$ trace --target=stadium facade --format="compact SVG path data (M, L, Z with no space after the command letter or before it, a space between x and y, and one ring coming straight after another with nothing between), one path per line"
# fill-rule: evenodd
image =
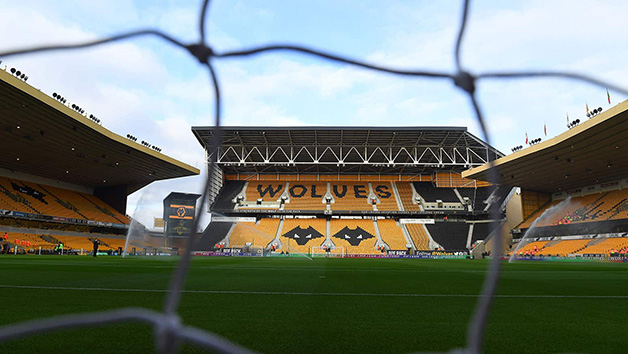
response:
M521 223L513 225L511 229L515 243L501 252L524 257L597 258L625 259L628 252L628 169L628 144L628 101L624 101L603 112L601 108L597 109L598 114L590 115L588 119L557 136L495 160L493 168L487 164L464 171L461 175L466 178L487 179L491 168L496 170L502 181L521 187Z
M0 158L0 236L4 252L21 253L48 252L64 243L64 252L76 253L92 248L92 240L98 238L101 242L100 250L119 250L124 244L131 220L126 214L127 195L155 181L199 174L200 170L165 155L153 148L114 133L103 127L100 123L55 94L51 97L5 71L0 70L0 140L4 148ZM137 244L137 249L145 245Z

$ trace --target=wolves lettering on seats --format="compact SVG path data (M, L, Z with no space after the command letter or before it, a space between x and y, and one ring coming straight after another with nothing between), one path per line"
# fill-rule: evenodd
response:
M305 186L301 185L294 185L290 187L290 193L291 197L296 198L300 198L304 196L307 191L307 189Z
M367 198L367 194L366 187L365 185L354 185L354 192L355 198Z
M342 191L340 194L338 191L338 185L333 185L333 191L336 197L338 198L342 198L346 195L347 191L347 187L346 185L342 185Z
M322 198L323 196L324 195L320 195L316 193L316 187L317 187L316 185L312 185L311 193L311 197L314 198Z
M384 185L379 185L375 187L375 190L377 193L378 198L387 199L391 197L391 193L388 190L388 186Z
M302 198L307 194L309 189L311 198L322 198L324 191L317 190L318 185L312 185L308 186L300 184L295 184L290 186L289 191L291 198ZM283 190L283 185L276 185L278 186L268 185L264 186L260 184L256 186L261 198L265 197L268 194L272 199ZM368 189L366 184L359 185L353 185L353 193L355 198L366 199L368 196ZM393 195L389 190L389 186L385 185L374 185L374 190L380 199L387 199ZM340 184L336 185L332 185L332 190L335 197L341 199L346 196L348 189L347 185Z
M259 193L262 198L268 193L272 199L275 195L281 191L283 187L283 185L278 185L276 190L274 190L272 185L270 185L266 186L266 188L262 190L262 186L261 184L257 186L257 189Z
M306 229L302 229L299 225L293 229L282 235L284 237L294 239L298 245L304 245L312 239L325 237L322 234L310 226Z
M376 237L359 227L356 227L356 229L350 229L349 227L345 227L337 233L332 236L332 237L345 240L353 246L358 246L363 240Z

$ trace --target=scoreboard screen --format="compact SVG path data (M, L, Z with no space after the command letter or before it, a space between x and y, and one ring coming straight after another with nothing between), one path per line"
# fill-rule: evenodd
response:
M163 219L165 223L164 231L165 237L188 237L194 234L194 225L197 200L201 195L195 194L172 192L163 201Z
M195 205L177 204L169 204L166 209L167 222L166 223L166 236L188 236L192 234L195 214Z

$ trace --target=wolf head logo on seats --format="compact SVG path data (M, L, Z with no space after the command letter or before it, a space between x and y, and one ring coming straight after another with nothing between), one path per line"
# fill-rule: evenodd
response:
M310 226L306 229L303 229L299 226L282 235L284 237L290 238L295 240L298 245L304 245L312 239L325 237L322 234Z
M354 228L356 229L350 229L349 227L345 227L337 233L332 236L333 237L346 240L348 242L353 246L358 246L363 240L376 237L359 227Z

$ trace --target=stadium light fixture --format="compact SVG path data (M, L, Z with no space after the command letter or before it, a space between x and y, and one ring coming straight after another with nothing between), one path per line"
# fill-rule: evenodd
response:
M579 124L580 123L580 119L577 119L567 124L567 127L570 129ZM589 116L593 117L593 113L590 113L586 115Z

